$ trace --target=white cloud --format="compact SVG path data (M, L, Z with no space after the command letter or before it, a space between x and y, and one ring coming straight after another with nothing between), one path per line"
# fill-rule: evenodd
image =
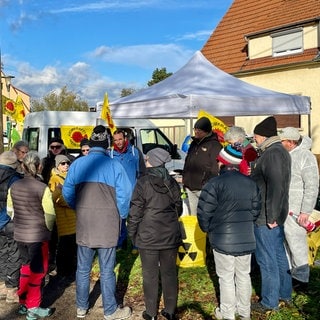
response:
M151 69L153 70L158 67L166 67L167 71L172 70L176 71L178 67L182 66L186 60L187 60L192 56L193 52L192 50L173 44L150 44L146 45L141 45L122 47L113 47L101 46L97 48L89 54L89 57L101 60L102 61L110 63L116 63L126 65L137 66L146 69Z
M185 34L175 38L175 41L192 40L202 41L207 40L210 35L212 34L213 30L202 30L192 33L187 33Z

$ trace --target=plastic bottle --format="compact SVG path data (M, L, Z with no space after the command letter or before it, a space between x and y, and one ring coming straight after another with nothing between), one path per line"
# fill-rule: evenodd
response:
M311 232L315 230L316 226L317 225L311 222L309 220L306 225L302 226L308 231L306 232ZM299 215L294 213L291 211L290 210L289 215L295 218L296 220L299 216Z

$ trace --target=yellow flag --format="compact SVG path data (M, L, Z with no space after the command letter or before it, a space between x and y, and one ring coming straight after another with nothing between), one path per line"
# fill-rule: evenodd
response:
M114 123L111 115L111 111L109 106L108 95L109 94L105 93L104 100L101 112L101 118L107 121L109 127L112 135L117 129Z
M3 100L3 112L4 114L9 116L14 120L19 123L23 123L25 116L24 108L24 104L22 98L18 95L15 102L11 99L2 96Z
M15 114L15 102L11 99L8 98L4 96L2 96L2 106L3 114L7 115L11 117Z
M224 146L227 144L224 140L224 133L229 129L227 125L224 122L203 110L200 110L198 114L198 119L202 117L206 117L210 120L212 127L213 131L218 135L219 142Z
M15 118L16 122L21 123L23 123L25 116L24 108L24 104L22 99L21 96L18 95L16 99L15 108L16 109L15 116L16 116Z

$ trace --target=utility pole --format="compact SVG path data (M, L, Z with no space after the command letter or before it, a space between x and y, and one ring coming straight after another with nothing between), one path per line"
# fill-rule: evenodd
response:
M1 48L0 50L0 154L3 153L4 149L3 132L4 132L3 123L3 88L2 79L4 79L6 84L7 92L11 91L10 90L11 83L11 79L15 77L13 76L5 76L3 72L2 74L2 67L1 52Z

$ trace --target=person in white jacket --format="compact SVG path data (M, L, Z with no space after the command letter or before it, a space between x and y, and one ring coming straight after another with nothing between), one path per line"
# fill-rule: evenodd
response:
M308 250L306 225L307 225L309 216L312 212L315 206L317 198L319 185L319 175L317 161L315 155L310 151L312 143L311 137L305 136L301 136L297 128L289 127L285 127L279 134L283 145L289 152L292 160L291 165L291 179L289 191L289 212L284 227L287 251L289 259L289 263L291 263L291 272L293 280L293 288L297 291L306 291L308 286L310 270L308 262Z

